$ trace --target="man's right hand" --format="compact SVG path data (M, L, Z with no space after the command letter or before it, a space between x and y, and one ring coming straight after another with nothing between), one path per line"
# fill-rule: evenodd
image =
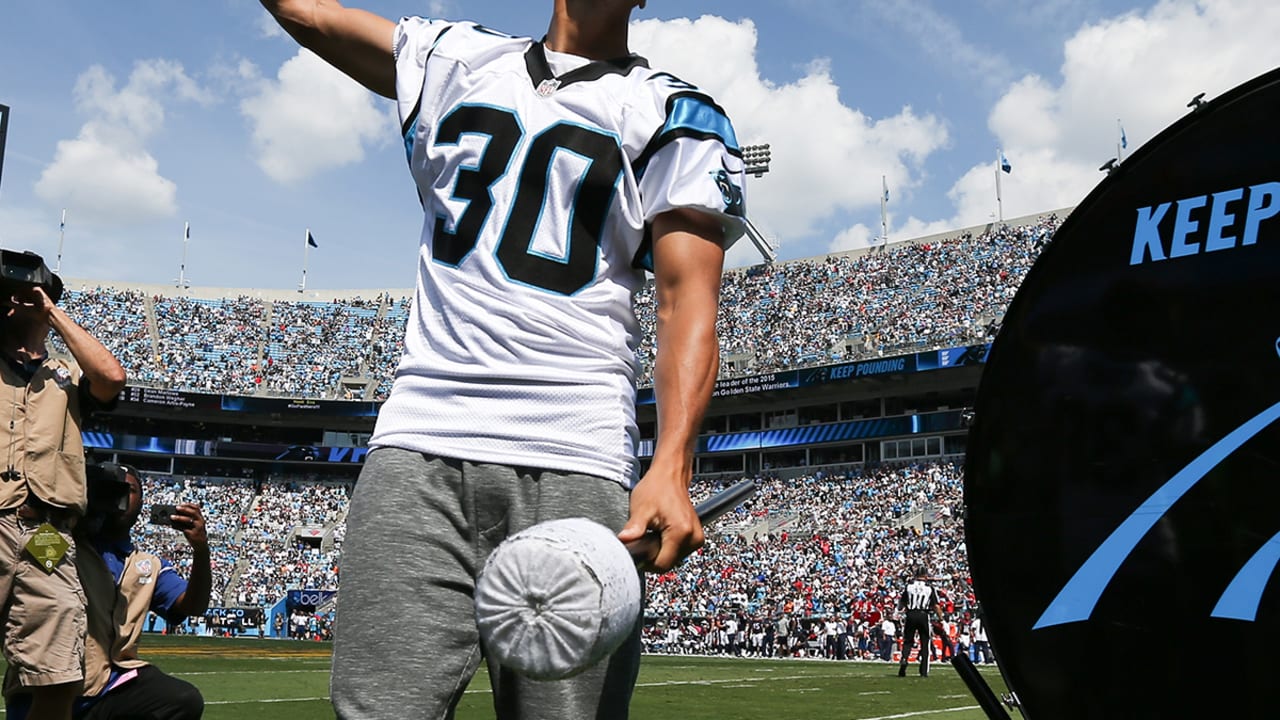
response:
M50 299L42 287L36 285L17 292L6 299L3 304L7 307L12 308L15 316L38 318L46 323L55 306L54 302Z
M208 541L206 523L199 506L193 503L182 503L176 506L175 511L171 518L173 522L173 527L183 533L192 548L198 550L208 550Z

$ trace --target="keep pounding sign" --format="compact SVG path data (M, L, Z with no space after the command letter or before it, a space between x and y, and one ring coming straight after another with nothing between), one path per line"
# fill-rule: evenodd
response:
M988 358L969 439L965 486L966 532L974 585L1001 668L1030 720L1099 718L1264 717L1276 680L1264 653L1280 641L1280 403L1280 163L1274 128L1280 113L1279 70L1264 75L1191 112L1120 164L1068 218L1023 282ZM1211 647L1246 657L1206 656Z

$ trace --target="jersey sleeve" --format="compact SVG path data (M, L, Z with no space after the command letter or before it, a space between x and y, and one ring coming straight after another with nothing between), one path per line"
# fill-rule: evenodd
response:
M395 55L397 108L407 153L411 155L414 129L421 105L428 61L432 52L443 37L455 27L455 23L420 17L406 17L401 19L394 32L393 51Z
M718 216L724 229L726 249L745 233L744 162L733 126L726 114L710 97L694 89L681 89L659 100L658 127L634 165L646 225L662 213L677 209L695 209Z

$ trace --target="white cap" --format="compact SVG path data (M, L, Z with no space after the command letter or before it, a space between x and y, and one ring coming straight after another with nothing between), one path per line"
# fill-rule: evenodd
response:
M633 631L641 610L640 576L630 555L612 531L600 524L582 517L541 523L509 537L491 554L476 586L475 601L477 624L485 651L500 664L533 679L560 679L580 673L616 650Z

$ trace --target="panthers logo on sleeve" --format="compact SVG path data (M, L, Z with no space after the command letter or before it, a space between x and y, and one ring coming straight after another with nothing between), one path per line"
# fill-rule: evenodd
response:
M721 193L725 206L724 212L729 215L740 217L745 215L743 188L732 181L732 177L727 167L723 167L719 170L710 173Z

